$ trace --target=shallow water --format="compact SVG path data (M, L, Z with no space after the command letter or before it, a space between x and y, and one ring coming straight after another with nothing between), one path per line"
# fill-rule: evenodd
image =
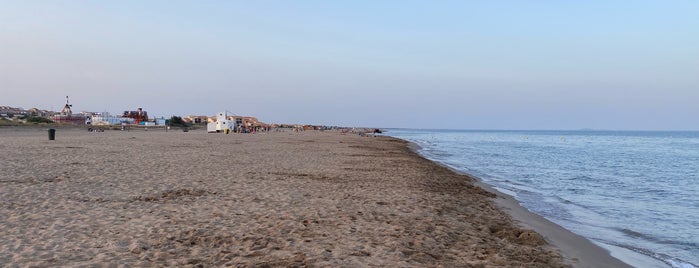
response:
M572 231L599 243L627 249L654 258L674 267L698 267L699 263L699 181L699 132L585 131L473 131L392 129L386 134L414 142L421 146L420 153L428 158L445 164L455 169L481 177L484 181L515 197L523 206Z

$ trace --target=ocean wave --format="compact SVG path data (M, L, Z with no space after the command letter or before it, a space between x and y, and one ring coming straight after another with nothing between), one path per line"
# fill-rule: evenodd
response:
M645 234L625 228L615 228L615 229L628 236L635 238L640 238L645 240L655 242L660 241L651 235Z
M598 239L597 241L601 243L611 245L617 247L626 249L636 253L653 259L663 263L671 267L676 268L699 268L696 264L674 257L665 254L659 253L643 248L626 244L623 244L608 240Z

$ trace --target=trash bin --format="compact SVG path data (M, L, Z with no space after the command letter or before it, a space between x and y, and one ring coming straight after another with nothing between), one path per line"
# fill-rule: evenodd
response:
M49 140L55 140L55 134L56 130L54 129L48 129L48 136Z

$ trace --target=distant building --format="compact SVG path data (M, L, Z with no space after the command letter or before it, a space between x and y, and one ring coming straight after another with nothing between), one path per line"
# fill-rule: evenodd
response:
M118 125L123 123L128 124L135 124L136 122L134 118L124 117L120 116L116 116L110 115L111 114L104 112L106 113L95 113L92 117L92 124L95 125Z
M32 116L49 118L55 114L55 112L53 112L46 110L41 110L37 108L32 108L28 110L27 109L27 114Z
M224 130L229 129L235 132L249 133L269 129L269 125L259 121L256 117L234 115L230 115L226 112L221 112L216 115L208 118L207 130L210 132L219 132Z
M230 115L231 116L227 116L227 119L235 122L237 126L245 127L249 128L264 127L269 126L266 124L261 122L255 117L248 116L244 116Z
M145 122L144 123L148 121L148 116L146 111L145 111L141 108L137 108L137 110L135 111L124 111L122 117L134 119L136 124L141 124L141 122Z
M161 126L166 126L169 121L170 120L163 117L160 118L155 118L154 121L155 119L155 124Z
M229 120L226 112L221 112L216 115L216 121L207 123L207 131L211 133L214 132L220 132L228 130L231 131L235 130L236 126L236 125L235 121Z
M198 115L190 115L185 117L184 116L183 120L185 123L196 124L202 124L211 122L215 122L215 117L214 120L209 120L209 118L208 116Z
M86 124L86 117L84 114L80 114L74 115L72 111L72 104L69 103L69 98L70 97L66 96L66 103L63 109L56 115L52 116L53 121L57 123L78 124Z
M24 108L19 108L7 106L0 106L0 117L4 117L11 118L17 115L18 116L25 115L29 112L28 111L23 109Z

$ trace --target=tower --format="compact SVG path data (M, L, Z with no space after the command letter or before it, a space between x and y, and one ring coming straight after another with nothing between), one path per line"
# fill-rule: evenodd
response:
M69 98L70 97L66 96L66 103L64 107L61 111L60 115L69 117L72 116L72 112L71 108L72 106L73 105L69 104Z

